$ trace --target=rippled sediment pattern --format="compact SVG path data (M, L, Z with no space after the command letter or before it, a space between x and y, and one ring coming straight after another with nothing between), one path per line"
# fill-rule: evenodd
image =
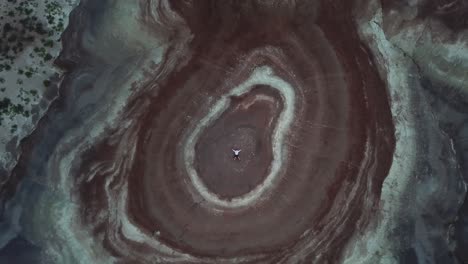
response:
M384 243L385 240L397 241L410 230L395 216L404 211L401 205L423 207L444 190L452 193L442 215L454 220L465 190L454 148L446 144L450 140L420 115L428 106L417 85L412 91L403 77L397 81L392 76L411 76L409 65L416 65L422 77L423 51L400 61L401 66L395 66L393 52L405 50L388 44L379 34L396 34L392 19L382 26L382 9L372 1L169 1L83 1L73 12L63 38L64 48L56 64L67 70L60 86L61 94L35 130L22 144L23 155L1 192L6 202L4 212L15 224L14 209L35 202L20 216L25 219L9 236L20 233L41 247L38 260L55 263L384 263L390 260L405 264L420 253L419 245ZM436 170L448 178L435 183L419 182L434 192L408 196L414 176ZM240 160L233 159L232 149L241 148ZM391 17L390 6L384 2L384 17ZM439 224L423 222L422 227L434 226L435 234ZM407 215L416 222L420 215ZM395 239L384 235L392 231ZM424 170L425 159L430 165ZM445 161L434 161L443 156Z
M357 51L349 57L337 51L346 49L339 39L328 38L312 17L296 17L296 6L284 6L292 13L278 12L278 7L233 4L229 6L213 3L213 11L201 5L197 11L181 4L173 4L178 14L191 20L187 21L192 37L183 56L186 64L179 70L159 76L157 71L147 73L157 79L147 81L129 103L133 108L126 110L125 119L119 122L130 124L94 145L92 154L86 154L87 160L80 164L81 181L73 183L79 187L82 208L92 212L85 216L86 225L103 224L103 230L96 230L96 235L105 236L104 245L115 252L129 251L141 258L149 251L155 257L159 256L166 261L202 261L237 260L288 261L296 255L312 259L326 247L340 247L358 226L364 226L377 200L380 185L388 170L393 149L393 129L384 86L371 66L364 48L360 47L357 36L349 35L346 48ZM137 238L145 240L144 247L131 241L130 230L139 232ZM231 158L231 148L243 148L240 162ZM255 12L264 12L265 20L258 24ZM235 7L243 9L236 13L238 24L227 16L234 15ZM119 215L106 215L115 207ZM100 198L88 194L101 190ZM110 160L105 153L115 153ZM165 65L161 64L158 70L163 71ZM312 12L315 6L306 6Z

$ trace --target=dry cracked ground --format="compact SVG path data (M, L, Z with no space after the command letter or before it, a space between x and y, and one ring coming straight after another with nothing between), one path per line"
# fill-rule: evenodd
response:
M468 201L466 194L468 173L468 0L351 0L283 1L81 0L69 15L65 30L60 36L61 50L55 61L57 92L44 105L30 131L4 151L13 158L3 166L0 188L0 263L222 263L231 263L456 264L468 263ZM233 155L233 150L240 149L239 159Z

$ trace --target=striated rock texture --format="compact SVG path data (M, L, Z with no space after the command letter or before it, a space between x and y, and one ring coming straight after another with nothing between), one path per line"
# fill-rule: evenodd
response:
M71 14L68 28L62 37L64 48L56 63L67 71L60 83L60 94L32 134L23 140L20 160L0 189L2 224L0 260L51 263L460 263L466 262L468 210L463 205L468 174L465 168L467 103L465 80L468 54L447 51L455 41L459 50L466 51L465 22L456 22L454 16L464 17L466 4L393 1L173 1L83 0ZM234 159L232 149L241 149L239 159ZM20 252L26 257L15 259L11 252Z

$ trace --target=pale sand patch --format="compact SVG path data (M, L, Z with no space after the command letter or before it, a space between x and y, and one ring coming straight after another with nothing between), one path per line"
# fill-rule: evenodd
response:
M382 10L379 8L370 21L364 21L360 26L361 33L364 37L372 40L371 48L379 61L385 62L383 68L385 72L380 74L386 76L386 81L392 101L391 110L394 120L396 139L395 151L390 171L383 184L381 198L382 206L381 210L382 214L377 230L370 230L349 244L344 257L343 263L369 263L392 264L398 262L393 250L393 241L388 241L388 231L395 227L395 213L401 205L399 194L406 188L415 164L416 136L414 124L414 113L409 110L410 100L408 76L410 61L388 41L382 29L377 25L382 23Z

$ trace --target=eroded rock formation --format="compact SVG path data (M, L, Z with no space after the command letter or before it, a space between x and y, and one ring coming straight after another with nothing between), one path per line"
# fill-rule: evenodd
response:
M0 191L4 200L4 213L14 224L13 209L30 199L36 199L36 204L23 214L22 218L32 217L35 222L29 230L17 230L45 249L42 258L59 263L383 263L389 259L401 263L422 260L419 244L413 243L428 226L434 230L422 248L432 248L432 241L450 228L446 221L455 221L465 190L454 148L447 144L451 139L436 126L423 112L430 108L425 90L416 79L411 87L408 75L424 76L432 68L424 66L424 50L412 49L399 35L405 28L424 23L423 16L431 16L431 4L423 3L419 6L372 1L123 1L83 1L72 13L68 29L63 36L64 49L56 64L67 70L60 86L60 95L33 134L23 141L21 159ZM434 220L422 218L417 209L410 211L404 209L435 204L438 211L424 214ZM420 195L415 181L434 191ZM395 12L408 15L407 21L392 18ZM437 203L436 196L445 193L449 201ZM241 149L240 159L233 159L232 149ZM46 235L35 231L39 226L51 229ZM443 252L455 252L449 241ZM398 84L395 76L402 76Z

